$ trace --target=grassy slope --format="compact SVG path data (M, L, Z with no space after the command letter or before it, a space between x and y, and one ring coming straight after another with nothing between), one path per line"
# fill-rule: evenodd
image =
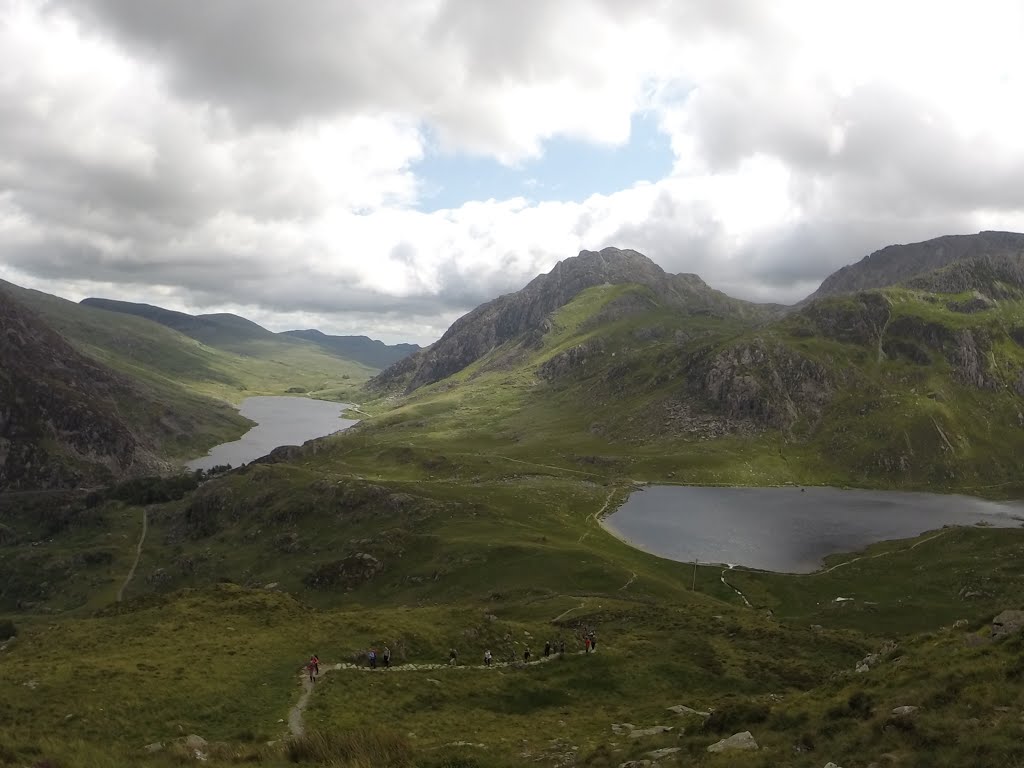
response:
M545 384L535 374L542 363L597 334L587 320L630 287L594 288L559 314L539 350L506 349L389 410L385 402L368 406L382 415L348 434L328 439L289 465L253 466L208 484L188 500L150 507L150 533L124 608L91 618L90 611L109 601L130 561L141 512L112 503L34 550L32 563L16 562L24 550L0 549L8 575L44 571L60 586L30 614L13 614L24 635L0 655L0 681L27 694L0 704L0 738L17 764L39 755L74 755L93 764L174 764L174 755L143 756L141 745L193 732L231 744L213 764L231 764L230 751L282 765L280 723L298 696L296 667L313 651L328 663L357 659L367 646L390 644L399 662L440 662L453 645L472 661L488 646L500 656L529 642L536 656L547 637L574 638L579 625L598 626L600 653L521 670L435 670L401 673L332 672L323 680L306 716L307 724L334 732L381 728L408 742L417 765L505 766L560 763L572 752L580 765L615 766L659 746L683 749L660 765L866 765L888 753L901 765L1008 765L1022 760L1020 641L985 645L983 621L1003 607L1019 607L1021 531L956 530L911 549L904 544L880 544L866 557L822 575L724 574L754 604L748 609L715 568L694 569L632 550L600 529L595 516L624 497L634 479L740 483L864 481L854 448L903 413L912 427L935 412L914 413L905 390L910 372L944 388L947 426L966 434L979 463L985 456L977 414L987 407L1001 415L1013 400L998 392L974 401L941 370L909 370L904 363L874 359L859 345L801 339L782 325L760 331L839 367L859 359L857 384L835 405L856 414L842 431L803 439L777 433L698 442L655 432L648 417L677 382L630 390L632 381L657 379L681 329L698 343L729 345L748 333L724 320L656 315L622 317L600 331L617 358L598 354L570 381ZM360 551L380 558L384 571L366 583L314 591L306 585L310 572ZM762 752L713 757L704 748L724 735L752 729ZM685 731L634 740L611 733L610 722L685 726ZM856 661L892 637L900 642L874 673L854 674ZM109 548L112 559L74 569L52 567L74 551ZM666 713L665 707L680 703L717 710L707 724ZM964 481L994 483L1011 469L979 465ZM892 720L889 710L907 703L925 708L911 721ZM925 467L945 466L946 456L921 448L915 454ZM985 427L994 446L1008 428L995 418ZM666 333L645 342L635 332L654 323ZM607 373L617 364L629 371L625 390ZM884 403L865 417L857 412L857 398ZM928 468L905 484L926 485L934 473ZM57 622L37 609L73 609ZM941 630L956 618L970 619L966 630ZM222 578L247 586L208 586ZM982 312L962 322L990 322Z
M144 318L84 306L39 292L8 286L14 296L39 314L80 351L133 378L149 395L146 401L122 404L127 417L142 428L160 418L180 422L182 438L160 448L170 458L191 458L220 443L238 438L251 424L227 405L253 395L282 394L293 388L327 399L345 399L375 371L328 354L311 344L288 341L248 340L233 351L206 346L184 335Z

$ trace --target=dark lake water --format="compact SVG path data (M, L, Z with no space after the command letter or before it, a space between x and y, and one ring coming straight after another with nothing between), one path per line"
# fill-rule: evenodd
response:
M248 398L242 402L238 412L258 424L239 440L215 446L207 456L187 462L188 469L208 469L216 465L229 464L234 468L266 455L277 447L287 445L300 445L307 440L332 434L352 426L357 420L339 418L349 404L324 401L301 397L262 396Z
M1019 527L1024 519L1024 503L1003 503L956 495L821 488L729 488L654 486L633 493L621 508L603 521L606 529L640 549L677 561L730 564L780 572L803 573L819 569L825 555L858 551L871 544L885 540L911 538L946 525L972 525L980 522L1001 527Z

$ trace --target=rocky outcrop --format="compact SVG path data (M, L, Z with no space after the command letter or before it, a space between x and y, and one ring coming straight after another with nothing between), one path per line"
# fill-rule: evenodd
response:
M733 735L707 747L708 752L715 753L729 751L754 751L759 749L757 742L749 731L745 731Z
M557 354L544 363L538 368L537 375L541 378L549 381L562 378L585 366L588 361L594 358L603 358L606 352L606 344L602 338L594 338Z
M829 371L823 366L780 343L756 338L722 350L707 352L704 359L692 368L689 374L689 386L692 392L706 400L719 412L729 419L748 421L788 431L800 419L817 420L830 400L834 390Z
M823 300L814 302L801 311L800 315L811 323L814 333L845 343L866 344L877 344L891 316L891 307L888 299L882 293L861 293L851 297Z
M339 589L350 590L370 580L382 571L384 567L383 563L375 557L367 553L359 552L342 559L321 565L305 577L302 581L309 587L320 590L333 589Z
M0 289L0 488L9 490L66 487L107 481L135 474L151 474L165 467L155 456L153 446L136 434L119 414L119 406L145 399L129 380L81 354L29 310Z
M370 388L379 391L399 388L409 392L452 375L508 341L541 328L551 313L568 303L585 289L604 284L635 284L648 287L659 302L693 313L714 313L755 317L776 310L733 299L710 288L696 275L670 275L645 256L635 251L607 248L599 252L583 251L577 256L560 261L549 273L538 276L520 291L502 296L484 304L458 319L436 343L387 369L369 383Z
M830 275L806 301L812 301L819 298L908 283L931 291L958 292L981 287L975 284L968 284L978 276L952 269L945 277L933 277L931 281L910 282L955 264L988 259L1000 260L1007 264L1024 260L1024 234L986 231L972 235L951 235L913 244L888 246L867 256L858 263L845 267Z
M993 640L1021 632L1024 628L1024 611L1018 610L1005 610L993 619L991 632Z

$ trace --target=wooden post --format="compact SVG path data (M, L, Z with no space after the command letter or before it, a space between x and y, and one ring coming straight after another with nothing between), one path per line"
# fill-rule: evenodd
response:
M695 590L695 584L697 572L697 563L698 561L696 557L694 563L693 580L691 588L691 592Z

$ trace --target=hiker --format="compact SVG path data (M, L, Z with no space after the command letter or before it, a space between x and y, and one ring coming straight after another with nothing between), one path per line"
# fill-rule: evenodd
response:
M549 657L551 652L551 642L546 640L544 647L544 654L545 658Z
M591 650L591 640L588 634L584 639L585 653L589 654Z
M528 664L530 660L531 654L529 647L526 647L523 654L524 662Z
M492 654L489 649L484 652L484 663L485 667L490 667L492 662Z
M383 652L383 664L385 668L389 668L390 664L391 655L391 651L389 647L385 645Z
M596 633L592 629L589 635L590 645L592 650L596 651Z
M315 676L319 676L319 661L318 657L315 653L312 657L311 655L310 663L313 668Z
M312 658L306 665L309 677L309 682L314 684L315 680L315 667Z
M377 658L375 649L370 649L368 653L369 665L371 669L376 669L376 660Z
M453 666L457 664L457 660L458 654L455 648L451 648L449 655L449 665L453 665Z

